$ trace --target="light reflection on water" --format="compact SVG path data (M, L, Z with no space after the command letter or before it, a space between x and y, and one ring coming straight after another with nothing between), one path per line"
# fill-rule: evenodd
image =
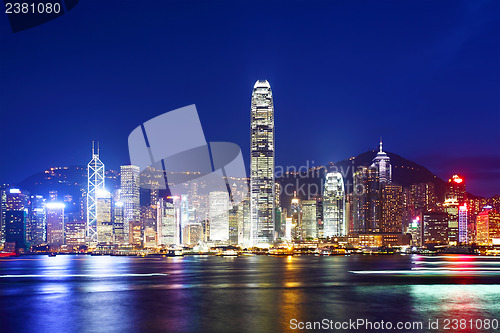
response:
M338 321L360 318L391 321L419 320L426 322L430 319L441 318L491 319L500 317L500 286L491 280L483 281L472 275L453 276L453 272L428 278L354 274L349 271L413 271L414 267L471 269L498 265L500 260L480 257L459 256L453 257L380 256L316 257L312 256L284 257L253 256L232 258L214 257L193 257L156 259L124 257L61 256L54 257L26 257L0 260L0 280L0 303L2 311L0 326L4 332L181 332L190 331L235 332L290 331L290 320L319 321L325 318ZM26 276L21 278L7 277L9 275Z

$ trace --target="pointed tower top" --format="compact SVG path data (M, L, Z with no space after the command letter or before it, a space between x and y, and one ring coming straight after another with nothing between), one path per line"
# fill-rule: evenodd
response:
M383 152L382 145L383 147L382 138L382 137L380 137L380 152Z
M92 141L92 154L93 158L95 156L99 157L99 142L97 142L97 149L96 146L96 142L94 141Z

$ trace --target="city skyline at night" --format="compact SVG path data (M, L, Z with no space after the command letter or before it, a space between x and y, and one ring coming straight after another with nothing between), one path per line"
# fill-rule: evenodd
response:
M500 50L498 44L498 1L460 2L380 2L358 4L343 1L322 4L322 10L299 1L284 5L277 1L266 4L268 15L261 15L258 6L246 6L244 2L217 2L209 5L198 2L193 7L181 2L145 3L140 15L133 2L125 2L116 7L113 1L85 1L62 17L35 28L12 34L4 16L0 17L0 40L8 52L2 53L1 122L13 126L3 126L0 136L5 156L16 156L16 163L1 163L0 183L19 182L30 175L53 166L85 165L89 141L100 141L109 168L116 170L129 159L125 137L138 125L159 114L185 105L197 104L208 141L228 140L239 145L249 166L248 117L249 91L257 78L267 78L273 86L273 91L278 97L276 121L283 125L276 133L277 165L298 165L308 160L320 165L337 162L376 147L378 137L383 136L389 150L427 167L442 179L461 172L469 181L469 190L476 195L491 196L498 192L500 156L498 130L500 102L499 97ZM221 128L222 119L232 119L233 125ZM224 91L224 108L217 97ZM32 53L37 55L37 61L30 61ZM262 52L251 52L256 45ZM59 53L64 44L64 57ZM99 2L98 15L94 10Z
M500 208L500 197L483 198L468 194L466 190L466 178L457 174L450 176L443 197L438 189L443 181L434 176L425 180L397 178L398 166L383 149L382 138L372 158L359 165L346 165L330 163L326 166L293 167L277 177L276 170L284 168L275 165L275 125L279 129L281 124L274 123L274 100L269 82L265 80L257 80L253 89L250 119L251 162L249 178L236 178L223 174L228 192L212 189L206 179L193 182L183 191L179 186L173 196L169 178L180 173L190 174L191 169L157 170L151 166L142 169L133 165L121 165L119 174L110 170L116 179L115 185L105 187L106 175L105 163L101 160L99 143L92 142L92 158L86 168L87 182L80 185L80 195L73 196L53 188L46 192L29 193L12 185L3 185L1 199L2 239L8 247L25 248L32 246L45 246L58 251L69 245L74 249L85 244L92 250L120 246L160 250L166 246L277 246L281 243L292 242L298 244L309 241L330 243L334 238L337 245L358 247L373 246L429 246L445 244L451 246L476 244L477 232L481 214L492 204L494 215ZM305 184L290 187L285 181L298 177L307 182L307 193L301 193ZM65 167L45 170L45 179L51 180L53 171L69 169ZM438 219L446 224L436 227L432 215L436 213L445 214ZM79 234L79 222L86 221L85 235ZM488 232L493 241L500 240L491 226ZM65 177L64 183L78 185L75 179ZM81 203L74 207L65 212L66 203ZM168 188L153 185L163 178ZM46 219L40 219L36 214L46 210ZM351 178L347 177L346 169L351 169ZM321 189L314 188L319 179ZM201 194L205 186L208 192ZM64 197L64 204L58 197ZM36 231L45 228L42 233Z
M500 0L167 0L5 0L0 15L0 304L0 330L11 333L254 332L500 332Z

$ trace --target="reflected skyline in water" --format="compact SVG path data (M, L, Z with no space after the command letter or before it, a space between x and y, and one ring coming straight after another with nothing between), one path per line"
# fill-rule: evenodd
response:
M500 262L497 258L472 257L364 256L332 256L328 257L298 256L291 257L247 256L232 258L209 256L188 256L181 258L150 258L60 255L56 257L30 256L0 260L0 301L3 314L0 321L6 332L28 332L36 328L36 332L154 332L158 331L179 332L203 331L224 332L289 331L292 318L302 322L327 319L336 321L355 320L359 318L376 321L420 321L426 323L430 320L450 318L481 319L499 319L500 313L498 275L487 278L471 275L408 276L355 274L351 271L413 271L415 267L462 268L496 267Z

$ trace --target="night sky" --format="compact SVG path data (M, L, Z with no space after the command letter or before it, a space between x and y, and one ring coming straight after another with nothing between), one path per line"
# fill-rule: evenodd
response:
M14 183L51 166L84 165L90 160L91 139L100 140L101 158L109 169L129 163L127 137L135 127L160 114L187 105L196 104L208 141L228 141L240 144L248 164L251 90L256 79L269 79L274 93L276 136L276 165L303 165L308 159L317 165L342 160L376 147L382 135L385 149L425 166L445 180L454 172L467 176L467 189L473 194L487 196L500 192L500 1L266 1L196 2L180 1L96 1L82 0L74 9L59 18L29 30L12 33L6 15L0 13L0 146L0 183Z

